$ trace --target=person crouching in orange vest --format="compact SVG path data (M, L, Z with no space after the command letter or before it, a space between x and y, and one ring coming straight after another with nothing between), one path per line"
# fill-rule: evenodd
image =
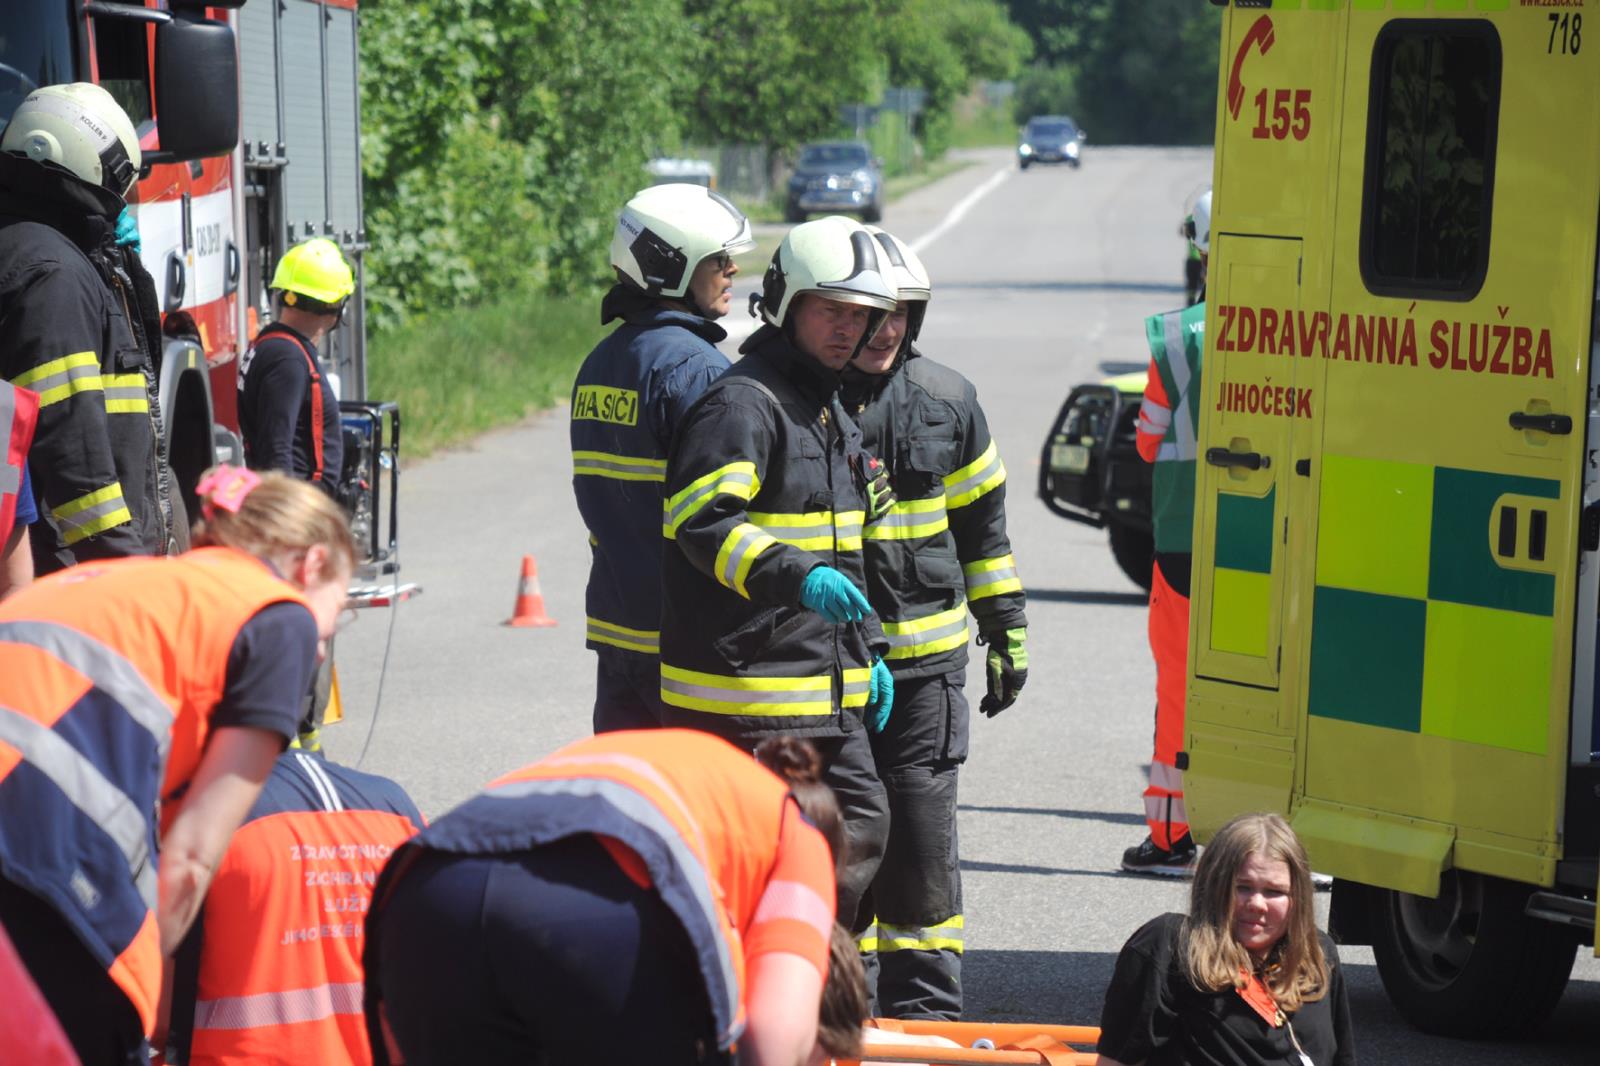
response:
M836 911L835 851L843 832L837 803L820 778L820 759L808 743L786 736L765 741L759 757L780 768L783 778L724 740L695 729L608 732L576 743L496 781L396 852L380 878L366 932L367 1017L377 1062L427 1066L468 1062L728 1063L735 1047L748 1061L803 1066L817 1049L819 1011ZM771 745L794 753L773 758Z
M345 517L325 494L288 478L221 467L207 475L198 488L204 519L195 526L194 550L181 556L93 561L53 574L0 603L0 919L84 1064L140 1062L156 1022L164 963L192 923L232 834L254 802L278 754L295 732L301 695L344 602L355 554Z
M427 824L408 795L393 781L340 766L312 753L293 751L281 755L247 820L235 834L213 882L201 915L178 954L166 1061L194 1066L295 1066L364 1066L373 1062L363 1018L361 951L364 921L377 875L392 852Z

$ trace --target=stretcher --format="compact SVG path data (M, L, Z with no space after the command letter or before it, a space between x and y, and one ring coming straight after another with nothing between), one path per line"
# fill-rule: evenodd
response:
M876 1019L867 1022L863 1032L863 1053L861 1059L835 1060L835 1066L871 1066L876 1063L893 1064L919 1063L934 1066L1021 1064L1041 1066L1093 1066L1097 1058L1093 1049L1101 1033L1097 1027L1048 1025L1025 1023L946 1022ZM939 1037L955 1045L935 1046L894 1042L897 1034L914 1037Z

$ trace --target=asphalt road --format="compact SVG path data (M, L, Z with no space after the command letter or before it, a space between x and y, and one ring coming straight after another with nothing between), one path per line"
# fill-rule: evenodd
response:
M1040 167L1020 174L1004 150L976 153L974 165L889 206L883 225L919 245L936 287L923 336L925 350L975 381L1010 473L1010 532L1029 595L1031 676L1022 701L994 721L976 717L960 805L967 946L965 983L969 1017L1094 1024L1120 943L1149 916L1185 907L1185 886L1118 873L1120 852L1143 837L1140 795L1152 728L1153 672L1146 642L1144 596L1115 568L1103 534L1056 519L1035 497L1038 451L1050 421L1071 385L1144 365L1143 317L1181 304L1183 245L1175 233L1184 200L1211 175L1210 151L1089 148L1081 171ZM390 614L372 610L340 639L338 661L350 720L326 731L327 749L337 760L354 761L368 729L389 622L395 623L382 706L364 768L398 778L430 816L442 813L488 780L588 733L594 658L582 647L588 546L571 495L564 408L405 470L401 536L405 577L423 583L426 593ZM1402 1023L1385 998L1367 948L1344 952L1363 1064L1592 1064L1600 1055L1600 962L1583 951L1563 1004L1538 1041L1513 1047L1425 1038ZM536 556L546 606L557 628L506 629L522 555ZM757 284L764 265L750 262L744 279ZM973 669L968 691L981 691L981 675Z

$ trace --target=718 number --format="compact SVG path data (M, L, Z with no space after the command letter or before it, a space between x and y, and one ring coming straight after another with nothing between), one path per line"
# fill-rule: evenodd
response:
M1272 116L1270 125L1268 119L1268 89L1262 89L1254 96L1259 119L1252 131L1252 138L1284 140L1292 135L1295 140L1303 140L1308 136L1311 123L1309 105L1312 93L1310 89L1278 89L1271 92Z
M1568 54L1575 55L1580 51L1582 16L1578 13L1551 13L1548 17L1551 24L1551 31L1546 54ZM1560 37L1558 50L1558 32Z

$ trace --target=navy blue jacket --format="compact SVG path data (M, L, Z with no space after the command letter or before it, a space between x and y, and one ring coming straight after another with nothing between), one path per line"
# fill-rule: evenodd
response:
M573 484L578 507L590 534L593 560L587 591L587 647L658 656L661 606L662 498L669 448L676 430L695 401L732 364L713 346L727 335L712 321L678 310L619 283L602 300L602 323L621 318L623 322L595 348L580 367L572 392L570 436L574 462Z
M343 440L338 401L321 367L315 367L315 350L305 336L280 322L265 326L240 363L238 378L238 413L248 464L252 469L280 471L298 479L315 482L336 498L343 462Z

